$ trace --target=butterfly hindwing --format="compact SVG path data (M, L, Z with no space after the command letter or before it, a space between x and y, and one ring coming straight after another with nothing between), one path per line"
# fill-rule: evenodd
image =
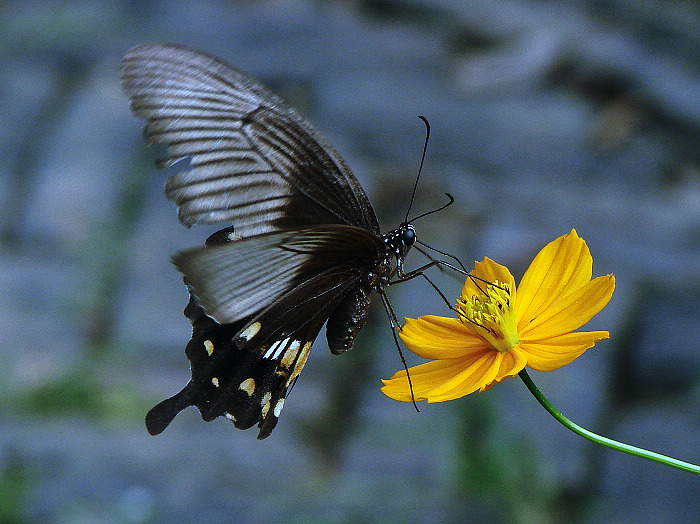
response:
M375 266L383 248L381 240L375 235L361 228L339 225L326 225L313 228L282 231L194 249L179 253L172 260L185 277L185 281L207 314L221 324L236 322L244 317L264 309L290 290L308 282L324 271L349 264L355 267L357 272L368 271ZM309 287L309 295L320 290Z
M181 392L153 408L147 416L147 427L152 434L160 433L179 411L190 405L196 405L205 421L224 415L241 429L246 429L257 423L260 429L258 438L265 438L275 426L288 391L302 370L311 347L327 318L359 280L359 272L347 264L326 270L283 295L267 309L258 315L227 324L220 324L207 315L194 296L185 311L193 326L193 335L185 350L191 364L192 378Z

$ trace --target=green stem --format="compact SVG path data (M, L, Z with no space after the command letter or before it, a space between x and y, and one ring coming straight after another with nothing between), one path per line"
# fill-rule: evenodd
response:
M700 474L700 466L669 457L650 451L623 443L598 435L579 426L562 415L544 396L532 381L526 370L524 369L518 374L533 395L544 408L558 421L563 425L575 433L591 441L616 450L663 464L682 470L697 474Z

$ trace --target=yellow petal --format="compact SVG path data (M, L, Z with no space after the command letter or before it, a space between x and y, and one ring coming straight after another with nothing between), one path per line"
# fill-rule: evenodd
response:
M550 371L569 364L597 342L610 337L607 331L586 332L568 333L542 341L521 341L520 346L523 352L527 357L527 365L538 371Z
M448 380L433 384L432 388L426 395L428 402L439 402L451 400L465 396L492 383L499 370L502 354L494 350L489 350L479 354L478 358L468 359L456 359L461 361L461 371Z
M505 353L500 353L503 357L498 370L494 379L494 383L500 382L506 378L517 375L528 363L527 355L517 346Z
M527 324L521 318L518 327L521 340L544 339L560 335L577 329L586 323L608 303L613 293L615 286L615 279L613 275L605 275L597 278L587 283L573 292L561 297Z
M460 373L464 369L465 359L450 359L430 362L409 368L415 401L427 400L429 391ZM386 395L393 399L406 402L412 401L409 385L405 370L401 370L393 375L390 379L381 381L385 384L380 390Z
M490 283L499 282L509 284L511 292L511 299L514 299L513 295L516 288L514 278L508 268L495 262L487 257L480 262L475 262L475 266L471 274ZM460 295L466 298L471 298L473 295L484 296L484 289L487 283L467 277L464 284Z
M487 345L485 341L455 318L448 318L430 315L414 319L406 318L399 335L408 348L413 352L424 358L431 359L446 359L460 357L485 349Z
M560 237L546 245L537 255L526 272L518 288L518 294L515 303L516 317L524 322L528 322L538 316L563 294L568 294L591 280L592 271L592 258L584 240L572 229L569 234Z
M415 400L426 400L430 402L440 402L455 399L466 395L486 386L493 381L499 369L502 356L498 351L486 350L480 353L463 358L433 361L409 369ZM383 380L384 386L381 391L393 399L407 402L411 401L411 395L405 369L398 372L388 380Z

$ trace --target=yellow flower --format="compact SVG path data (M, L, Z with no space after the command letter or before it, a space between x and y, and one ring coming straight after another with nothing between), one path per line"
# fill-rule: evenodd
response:
M438 402L459 398L477 390L484 391L508 377L516 375L526 366L539 371L550 371L568 364L597 342L610 336L607 331L573 332L587 322L609 302L615 286L613 274L592 279L592 258L585 242L574 230L544 247L534 259L516 290L514 278L507 268L487 258L475 264L473 275L490 283L467 278L456 306L458 319L435 316L424 316L417 319L408 319L399 334L407 347L416 354L431 361L409 369L415 400ZM410 402L412 398L405 370L401 370L384 383L382 391L392 399Z

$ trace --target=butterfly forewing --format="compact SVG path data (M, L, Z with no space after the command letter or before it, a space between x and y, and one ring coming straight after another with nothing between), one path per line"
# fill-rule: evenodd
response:
M340 156L313 127L278 98L256 82L213 56L182 47L169 45L147 45L134 48L123 59L121 69L123 85L130 98L133 111L146 120L145 133L148 141L168 143L170 156L162 163L166 165L184 157L190 158L190 170L172 176L167 185L167 195L178 204L180 220L187 225L198 223L233 222L241 236L249 236L286 228L328 223L340 223L362 227L378 235L379 229L375 214L365 193Z

